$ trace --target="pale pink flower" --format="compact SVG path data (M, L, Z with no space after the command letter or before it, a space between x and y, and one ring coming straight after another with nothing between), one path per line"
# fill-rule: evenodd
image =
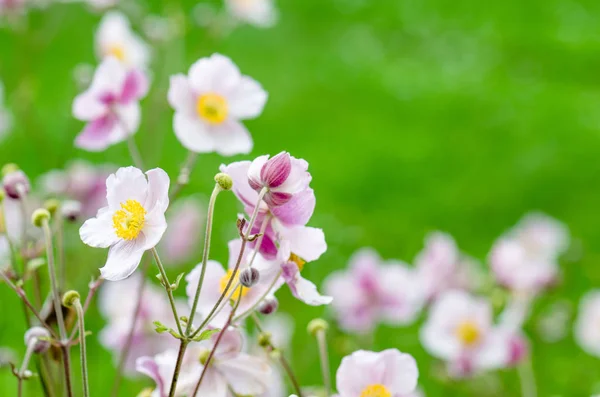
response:
M251 152L253 144L252 138L240 120L255 118L261 114L268 95L255 80L241 74L237 66L228 58L219 54L214 54L210 57L201 59L192 65L187 76L182 74L171 76L168 101L175 110L173 125L176 136L187 149L198 153L215 152L225 156Z
M165 213L169 203L168 193L169 187L169 177L163 170L158 168L148 171L144 174L138 169L134 167L126 167L109 176L106 181L108 206L102 208L98 211L97 216L86 221L80 229L80 237L84 243L93 247L104 248L109 248L108 258L104 267L99 270L105 279L113 281L121 280L131 275L138 266L144 252L156 246L167 228Z
M481 371L501 368L507 365L509 360L509 351L505 332L493 325L493 315L491 305L485 299L473 297L465 291L451 290L442 294L434 303L430 310L428 318L421 330L421 341L424 347L430 354L447 362L450 366L451 375L460 376L470 375Z
M577 344L587 353L600 358L600 290L597 289L587 292L582 298L579 305L579 313L574 328L574 337Z
M493 272L498 282L504 286L514 290L530 293L534 293L551 284L556 280L559 270L558 257L567 249L569 242L569 234L565 226L559 222L543 214L534 213L527 215L512 229L498 240L493 247L489 258Z
M202 239L202 234L204 223L204 207L198 199L191 197L177 200L167 215L167 221L170 226L161 240L160 247L161 256L165 264L171 266L180 265L190 261L198 250L199 243Z
M141 70L146 70L150 61L151 49L137 34L132 31L129 21L125 15L117 11L110 11L105 14L98 28L95 38L95 47L98 58L104 60L110 57L114 57L125 66L128 68L135 68Z
M339 397L387 396L392 397L399 397L413 392L417 386L418 372L416 362L412 356L395 349L389 349L379 352L359 350L343 358L336 374L336 380Z
M422 306L422 298L416 273L403 262L392 260L384 262L373 249L363 248L354 254L350 260L348 269L334 272L325 280L325 292L333 298L332 306L338 322L343 329L353 332L369 332L380 322L392 325L405 325L413 322L418 314Z
M115 57L108 57L97 69L89 89L75 98L73 105L73 115L78 119L87 123L84 129L76 139L75 144L76 146L89 151L101 151L114 144L123 141L136 132L139 126L141 112L139 100L147 94L148 88L148 82L144 73L137 69L128 70Z
M198 396L207 397L230 397L229 388L237 395L257 395L263 393L267 390L270 373L270 366L266 360L242 352L243 338L239 330L231 327L226 330L210 363L198 392ZM198 343L192 343L188 348L185 355L179 380L176 390L176 396L187 396L192 393L203 369L208 352L212 350L218 336L218 332L208 340ZM153 378L157 386L151 397L166 397L169 391L177 355L174 349L155 357L143 357L137 360L137 370Z
M130 277L121 281L110 283L105 283L101 288L99 294L99 308L102 315L107 320L107 324L99 333L100 344L111 351L115 362L119 361L128 337L136 308L137 292L143 279L139 273L135 273ZM159 334L154 330L153 321L159 321L169 326L175 326L171 309L164 295L164 291L150 283L146 283L142 297L140 310L135 326L129 354L124 368L128 375L135 375L135 360L141 356L154 355L177 346L176 340L166 334Z
M225 0L226 7L232 16L239 20L258 27L264 28L273 26L277 20L277 11L274 4L274 0Z

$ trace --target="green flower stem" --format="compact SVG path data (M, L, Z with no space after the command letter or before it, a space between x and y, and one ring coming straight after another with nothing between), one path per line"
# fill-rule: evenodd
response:
M75 299L73 303L75 309L78 317L78 323L80 339L80 356L82 376L83 390L83 397L89 397L89 381L87 364L86 345L85 327L84 316L84 311L80 299Z
M175 301L169 280L159 256L156 250L156 248L152 248L151 250L158 268L162 277L163 283L167 292L169 300L174 317L180 337L184 337L183 329L182 329L176 307Z

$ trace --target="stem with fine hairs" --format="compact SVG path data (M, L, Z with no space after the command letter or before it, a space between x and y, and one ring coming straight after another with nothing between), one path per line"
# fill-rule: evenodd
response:
M76 298L73 303L75 309L78 317L78 323L80 338L80 356L82 376L83 390L83 397L89 397L89 384L87 364L86 345L84 314L83 308L81 302L79 298Z

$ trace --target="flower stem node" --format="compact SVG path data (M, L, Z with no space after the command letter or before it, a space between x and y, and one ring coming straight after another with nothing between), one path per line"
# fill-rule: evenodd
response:
M28 345L31 343L34 343L33 351L38 354L46 352L50 348L51 344L49 340L50 338L50 333L44 328L39 326L35 326L26 331L24 338L25 344Z
M10 197L14 199L19 199L28 194L31 188L31 186L28 178L23 171L17 170L12 172L5 174L2 181L6 194Z
M60 206L60 201L56 199L49 199L44 202L44 208L45 208L49 211L51 215L54 215L59 208Z
M77 291L71 290L66 292L63 296L62 303L64 307L71 308L75 303L75 301L80 299L80 295Z
M323 319L319 318L318 318L311 320L308 325L307 328L308 333L313 336L317 336L318 333L322 331L327 331L329 327L329 325L327 321Z
M257 310L262 314L264 315L268 315L273 313L277 311L278 307L278 300L273 296L264 299L259 305Z
M263 332L259 334L258 339L258 345L264 348L270 346L271 346L271 340L272 334L269 332Z
M241 271L239 278L240 284L245 287L249 288L253 286L258 282L260 278L260 274L258 270L254 268L250 267L245 269Z
M34 211L32 215L32 222L34 226L38 227L42 227L45 220L49 220L51 216L49 211L47 209L43 208L39 208Z
M216 174L214 179L216 183L220 186L221 189L226 190L231 190L231 189L233 185L233 181L231 177L227 174L223 173L220 173Z

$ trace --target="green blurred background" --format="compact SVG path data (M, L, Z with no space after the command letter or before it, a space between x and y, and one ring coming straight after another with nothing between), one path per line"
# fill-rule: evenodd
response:
M600 362L577 348L570 334L553 344L541 340L536 321L558 301L574 315L581 294L600 284L600 230L596 217L600 193L600 77L600 2L561 0L536 1L352 0L279 0L280 20L271 30L242 25L230 32L195 26L192 16L196 2L136 3L131 22L140 31L139 11L163 15L182 14L187 27L186 37L155 46L153 89L144 101L144 120L136 137L147 165L162 167L174 178L186 154L171 130L172 111L165 100L169 74L185 71L198 58L218 51L231 57L245 73L259 80L270 94L263 116L246 123L254 137L255 148L251 155L225 159L213 154L201 156L185 194L210 192L218 164L286 150L309 161L318 202L311 225L324 228L330 248L326 254L302 273L320 284L330 271L344 267L350 255L361 246L373 246L385 257L412 261L428 231L439 229L453 234L462 250L484 261L494 239L530 210L541 210L567 223L572 233L574 246L563 264L563 278L558 287L539 300L526 330L533 342L533 362L540 396L587 396L600 391ZM83 125L71 117L71 101L79 91L72 72L79 63L96 64L92 39L101 16L78 4L57 4L28 14L16 29L0 28L0 78L6 86L8 105L16 117L13 132L0 145L1 162L16 162L33 178L50 169L63 167L70 158L84 158L96 163L131 164L125 143L93 155L75 148L72 141ZM449 381L442 376L439 363L424 352L417 339L418 324L402 329L379 327L374 338L375 350L396 346L418 358L421 385L427 396L520 396L517 374L511 369L470 381ZM321 382L316 347L304 328L310 319L328 314L326 310L303 305L281 293L281 310L295 314L296 328L292 352L294 366L304 386ZM91 276L97 276L106 252L82 246L75 227L68 230L69 286L84 292ZM22 311L14 294L5 286L0 289L0 344L24 352ZM114 376L110 354L101 348L95 335L88 338L92 394L107 397ZM219 199L212 257L226 263L226 242L235 235L236 199L231 195ZM368 344L335 331L331 335L332 373L347 350ZM17 382L6 368L0 371L0 396L14 396ZM135 396L149 380L125 381L121 396ZM87 327L96 334L104 324L95 307L87 318ZM38 396L37 382L28 382L27 395ZM221 1L207 1L213 10L222 13Z

